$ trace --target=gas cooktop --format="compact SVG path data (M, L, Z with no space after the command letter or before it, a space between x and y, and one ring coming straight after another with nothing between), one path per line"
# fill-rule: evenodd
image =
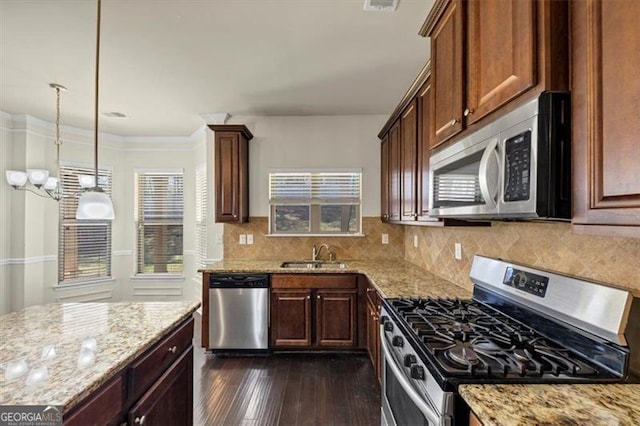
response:
M434 362L446 375L462 377L508 378L586 377L611 376L590 363L586 362L567 348L541 335L531 328L491 308L473 300L447 299L424 299L400 298L387 301L392 310L396 312L407 326L416 341L424 347Z

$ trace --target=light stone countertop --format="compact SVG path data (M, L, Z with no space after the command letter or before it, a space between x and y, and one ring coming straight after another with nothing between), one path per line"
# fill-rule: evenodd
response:
M453 283L403 260L381 260L372 261L340 260L348 265L343 269L293 269L280 267L284 260L221 260L208 265L200 271L214 273L218 272L235 273L306 273L319 273L323 274L334 273L355 273L364 274L377 289L381 296L387 298L393 298L402 296L443 298L448 297L471 298L471 283L469 283L469 289Z
M195 301L182 302L67 303L31 306L19 311L0 316L0 405L63 405L64 413L162 338L174 327L187 318L199 307L200 303Z
M640 425L640 384L568 385L535 385L461 385L458 391L484 426L515 426L562 425L635 426Z

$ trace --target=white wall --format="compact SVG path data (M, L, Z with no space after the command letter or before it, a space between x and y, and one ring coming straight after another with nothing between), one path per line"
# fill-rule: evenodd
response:
M245 124L255 137L249 142L250 181L250 216L268 216L268 178L269 168L361 168L363 173L362 188L362 208L363 216L378 216L380 203L380 152L377 134L388 118L388 115L357 115L353 116L233 116L227 124Z

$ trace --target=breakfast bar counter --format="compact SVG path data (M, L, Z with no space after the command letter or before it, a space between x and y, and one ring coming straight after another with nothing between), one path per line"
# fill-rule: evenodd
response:
M201 303L193 301L183 302L66 303L32 306L0 317L0 405L45 405L62 406L65 413L102 385L118 374L134 360L167 336L174 329L189 319Z

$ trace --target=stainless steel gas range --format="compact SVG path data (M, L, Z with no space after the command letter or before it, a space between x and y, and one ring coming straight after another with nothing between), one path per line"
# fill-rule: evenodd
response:
M640 375L640 300L628 291L482 256L475 256L470 275L474 286L473 299L423 299L407 298L385 299L381 312L381 343L383 354L382 425L465 425L470 411L457 392L458 385L468 383L608 383L637 382Z

